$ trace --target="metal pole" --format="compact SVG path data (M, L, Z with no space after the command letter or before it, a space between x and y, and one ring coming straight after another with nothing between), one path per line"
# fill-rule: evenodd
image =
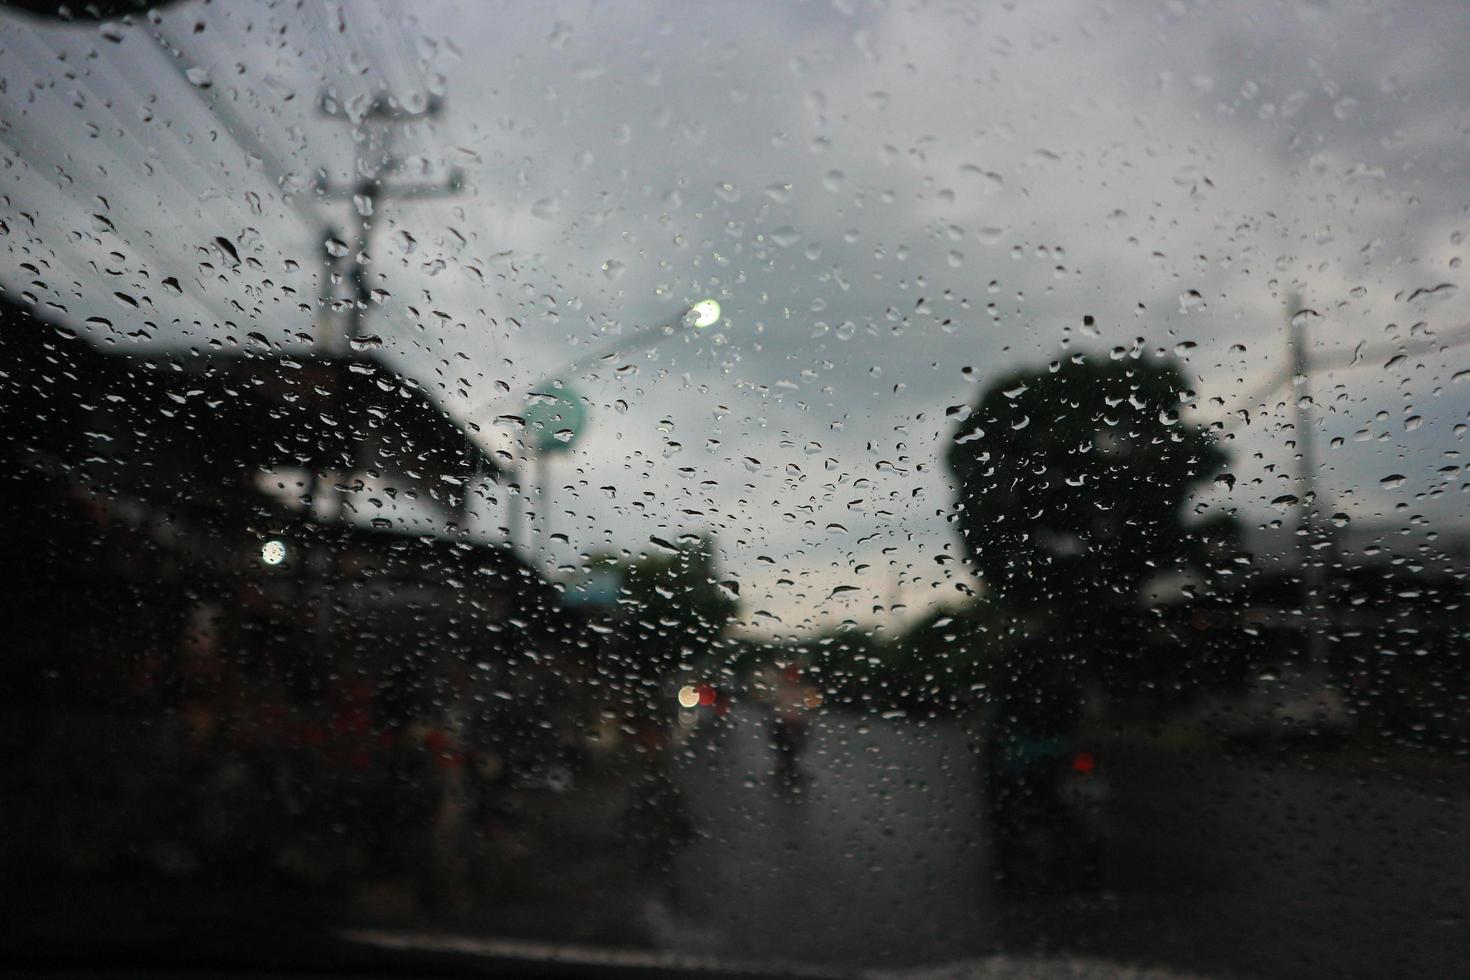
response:
M509 474L506 538L512 553L520 550L521 539L524 538L523 530L525 507L522 498L525 488L522 478L523 467L520 460L513 464Z
M1318 555L1319 520L1315 473L1316 462L1310 358L1306 326L1307 316L1301 311L1299 297L1291 295L1288 308L1290 353L1293 373L1293 400L1299 464L1298 480L1299 492L1298 556L1305 645L1309 669L1326 677L1328 664L1324 617L1324 562Z
M539 541L537 552L539 563L549 565L551 558L550 536L552 532L552 511L551 507L552 489L549 477L549 464L550 452L542 451L536 455L537 475L536 479L540 498L538 507Z
M371 260L374 219L379 203L380 186L377 180L366 179L358 183L353 209L357 216L356 251L352 258L351 271L353 290L353 305L349 315L348 340L349 351L353 342L362 340L366 335L364 329L370 296L367 272L364 268L364 260Z
M672 337L685 335L691 327L689 317L701 304L683 310L666 320L635 332L613 344L565 363L542 375L543 379L570 382L597 365L622 355L628 355L641 350L649 350ZM516 392L498 395L491 399L477 401L467 409L466 414L471 418L502 405L509 405L517 398L523 396L523 392ZM699 329L701 324L693 323L693 329Z

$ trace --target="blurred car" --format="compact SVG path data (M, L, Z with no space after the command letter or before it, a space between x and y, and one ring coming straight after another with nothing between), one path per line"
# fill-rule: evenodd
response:
M1354 720L1345 698L1329 679L1310 671L1293 668L1266 670L1258 675L1241 694L1213 696L1192 713L1192 720L1203 730L1231 740L1257 742L1344 738L1353 730Z

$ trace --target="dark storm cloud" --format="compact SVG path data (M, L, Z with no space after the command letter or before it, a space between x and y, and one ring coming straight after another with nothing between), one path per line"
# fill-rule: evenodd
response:
M2 277L9 290L28 288L20 263L45 255L52 300L80 319L114 304L92 269L119 250L139 283L178 274L183 296L150 287L155 343L203 342L260 328L281 344L321 327L319 261L326 224L351 228L350 205L315 198L316 171L343 182L354 159L396 155L417 180L461 169L467 192L452 201L384 205L372 271L384 295L372 322L390 351L454 410L489 424L501 381L516 389L711 294L727 311L718 329L622 355L578 382L593 407L588 437L557 465L561 564L590 549L643 546L649 537L715 526L748 601L797 624L809 616L864 614L890 583L863 579L853 609L824 608L825 595L861 560L897 545L917 601L950 583L930 564L948 546L945 409L974 399L981 380L1018 364L1044 365L1066 347L1187 349L1203 419L1281 368L1288 292L1325 314L1317 338L1326 353L1396 341L1420 321L1446 332L1465 319L1464 297L1407 301L1414 288L1458 282L1470 68L1457 54L1470 36L1470 16L1451 3L1407 12L1393 5L1041 5L981 11L852 3L664 6L307 5L299 10L182 5L105 37L94 29L4 22L7 208L39 217L7 240ZM1453 350L1388 383L1371 368L1319 377L1316 396L1331 407L1323 436L1345 438L1323 456L1344 508L1394 517L1397 500L1379 487L1385 444L1352 440L1366 426L1425 468L1457 446L1470 386L1449 381L1464 358ZM1230 443L1241 479L1226 504L1267 521L1294 454L1280 391ZM326 89L353 112L383 89L410 101L442 93L446 114L430 126L360 132L320 117L315 100ZM222 234L246 259L224 282L199 273ZM800 571L813 583L796 599L773 579ZM1415 503L1446 523L1459 512L1441 499ZM1082 315L1095 315L1098 337L1080 335Z

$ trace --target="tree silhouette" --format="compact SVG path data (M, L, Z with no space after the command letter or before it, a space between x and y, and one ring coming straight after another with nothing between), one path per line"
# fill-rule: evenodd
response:
M1091 621L1135 605L1141 589L1150 579L1174 571L1206 569L1206 542L1227 533L1219 522L1186 525L1183 512L1194 488L1219 473L1227 458L1206 430L1180 418L1189 387L1175 363L1167 360L1074 355L1045 369L1018 371L991 384L960 424L946 458L958 486L958 522L972 559L991 597L1017 610L1064 607L1071 622Z

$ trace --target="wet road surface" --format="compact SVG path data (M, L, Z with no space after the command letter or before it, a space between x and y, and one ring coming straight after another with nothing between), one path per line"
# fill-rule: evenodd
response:
M870 966L929 964L1005 950L1084 954L1227 976L1464 976L1470 967L1466 888L1470 878L1470 788L1444 779L1311 771L1300 763L1187 757L1133 749L1102 758L1111 786L1111 835L1099 892L1013 901L995 893L986 852L982 784L972 738L953 724L826 714L814 726L801 762L807 778L798 794L778 790L764 714L745 705L722 726L696 733L679 778L700 837L675 857L669 894L646 911L658 946L687 953Z

